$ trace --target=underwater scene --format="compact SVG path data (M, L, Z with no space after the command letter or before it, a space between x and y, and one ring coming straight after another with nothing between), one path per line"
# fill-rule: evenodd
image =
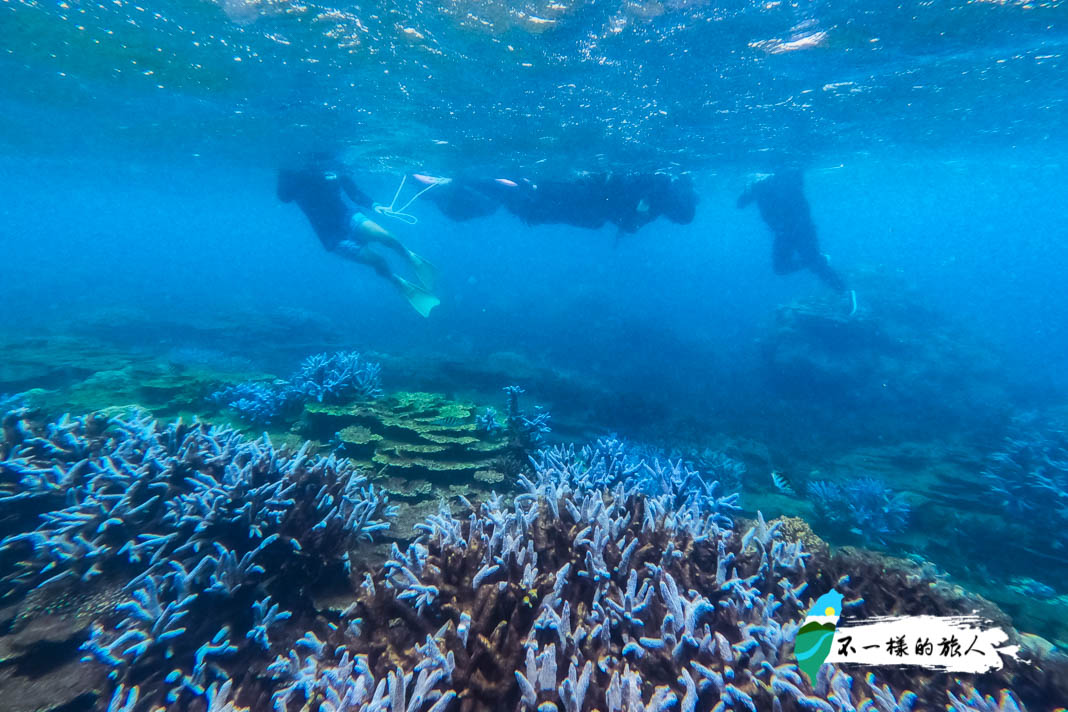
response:
M322 0L2 0L0 13L0 443L0 712L1061 712L1068 707L1068 145L1068 2L1061 0Z

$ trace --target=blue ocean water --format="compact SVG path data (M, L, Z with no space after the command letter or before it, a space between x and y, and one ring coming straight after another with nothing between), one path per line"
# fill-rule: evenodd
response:
M756 214L732 207L749 178L785 155L808 166L807 190L825 248L839 268L869 267L910 280L942 311L960 315L1030 369L1063 374L1065 306L1058 288L1065 252L1057 186L1064 172L1061 3L930 3L884 8L858 3L702 3L395 4L372 9L237 2L222 6L8 3L4 9L5 230L19 246L4 287L19 322L69 310L73 300L120 304L158 301L192 312L234 303L294 305L348 316L354 331L382 346L414 344L447 351L450 340L526 342L534 349L574 353L581 364L641 340L642 329L684 341L697 360L718 357L717 372L737 366L762 314L808 285L808 277L780 280L767 270L768 237ZM418 228L391 227L440 265L447 295L435 319L423 325L372 281L321 253L297 211L273 199L274 168L304 150L343 151L375 199L387 203L403 171L477 172L508 177L565 176L578 170L692 170L701 199L696 222L681 228L661 221L626 239L554 226L527 229L505 216L456 226L417 202ZM112 287L89 296L72 285L104 279ZM634 337L603 331L615 320L626 321ZM379 317L406 328L383 330ZM522 309L524 326L507 316Z
M0 5L0 233L4 245L0 287L0 395L43 389L44 402L129 406L133 383L148 386L148 360L285 378L311 353L356 349L382 362L385 391L433 391L505 410L500 388L516 382L554 414L552 443L581 442L612 432L677 460L712 448L746 465L741 512L802 516L833 546L859 545L904 559L996 602L1020 630L1068 647L1068 447L1064 435L1068 374L1068 229L1065 224L1068 4L1059 0L934 0L925 2L628 0L624 2L466 0L320 4L281 0L48 2L9 0ZM635 232L525 223L504 211L469 222L451 222L424 196L410 203L414 225L378 215L374 219L438 267L440 305L425 320L369 270L324 251L300 209L276 197L277 170L318 151L339 157L363 191L387 205L406 174L570 181L583 173L665 172L690 175L700 201L691 224L656 220ZM806 271L783 277L772 272L771 235L756 209L735 206L746 186L784 163L800 166L822 249L856 294L856 310ZM843 488L841 508L873 496L875 515L838 518L811 494L829 479ZM225 418L206 398L177 395L155 416ZM880 486L908 500L908 526L892 520L899 502ZM1027 701L1062 707L1066 701L1032 691Z

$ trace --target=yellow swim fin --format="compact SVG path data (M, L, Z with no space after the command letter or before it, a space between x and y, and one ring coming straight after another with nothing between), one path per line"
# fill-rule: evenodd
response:
M426 290L398 276L394 276L398 287L414 309L424 317L428 317L433 309L440 304L440 300L435 296Z
M415 273L422 284L428 290L433 290L436 282L438 272L436 267L426 259L411 251L408 251L408 257Z

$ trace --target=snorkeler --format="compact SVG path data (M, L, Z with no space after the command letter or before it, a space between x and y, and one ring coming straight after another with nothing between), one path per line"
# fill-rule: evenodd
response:
M784 275L807 268L838 293L846 293L846 285L840 276L830 267L827 256L820 251L818 240L809 205L803 190L802 174L800 170L790 169L778 172L755 182L746 189L737 201L738 208L744 208L755 200L762 218L774 235L773 250L773 268L776 274ZM855 312L855 294L851 293L854 299Z
M415 310L425 318L441 301L430 292L437 274L433 265L407 248L389 232L367 217L361 209L371 210L374 202L357 187L341 166L318 160L300 169L284 169L279 172L277 194L282 202L296 202L305 214L324 247L343 258L371 267L377 274L397 287ZM383 245L407 260L423 286L416 285L392 272L385 258L370 248L375 243Z
M419 175L413 176L419 181L438 185L426 195L449 218L460 221L493 214L500 205L529 225L557 223L593 230L612 223L623 233L632 233L661 216L679 224L689 224L694 218L697 196L689 176L676 177L663 173L592 173L581 175L572 180L545 180L536 183L526 179L445 179Z

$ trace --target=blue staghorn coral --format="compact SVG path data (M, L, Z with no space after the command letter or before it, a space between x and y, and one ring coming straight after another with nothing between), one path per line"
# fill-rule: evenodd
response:
M64 585L49 578L69 569L68 583L97 566L88 586L112 576L125 576L127 599L95 623L83 648L87 662L108 672L101 702L116 710L267 710L287 711L468 712L508 709L548 712L637 711L909 712L957 702L960 712L1015 712L1007 703L988 709L981 694L965 684L950 691L933 684L910 691L827 664L810 684L792 662L792 644L810 600L808 585L837 586L865 605L846 577L826 579L800 541L788 539L781 521L737 525L733 499L683 464L639 457L611 437L584 447L543 449L511 502L497 495L477 504L462 499L459 513L445 505L416 527L416 540L393 545L383 567L352 571L352 546L384 528L389 507L341 460L273 449L266 440L247 441L229 429L73 418L48 426L6 417L0 459L34 497L58 502L36 532L43 536L80 537L99 552L92 562L57 561L52 552L19 535L4 541L4 552L25 555L15 586ZM331 571L330 590L347 592L347 603L325 608L313 602L307 588ZM115 477L132 491L128 501L108 484ZM55 487L74 492L69 503Z
M266 425L285 417L303 402L302 394L283 382L271 384L256 382L244 382L217 391L210 396L211 400L238 413L243 419L253 424Z
M5 580L11 584L43 586L70 576L86 581L106 570L118 569L161 572L177 562L190 571L205 571L205 562L214 562L216 587L227 588L226 571L250 555L262 550L269 540L276 549L287 547L337 553L349 539L367 537L387 526L379 517L391 511L385 501L345 459L308 455L309 443L295 453L276 450L266 437L251 441L232 429L179 422L164 426L150 419L112 420L106 424L87 419L63 419L38 436L16 415L7 416L12 437L5 445L3 469L18 476L19 493L12 496L53 499L61 506L43 513L37 529L0 541L0 551L20 549L28 554ZM295 498L298 490L312 495Z
M306 358L289 381L279 380L269 384L261 382L245 382L226 387L212 394L209 399L236 412L246 421L259 425L270 424L290 415L305 401L339 403L359 399L374 399L382 396L380 364L367 360L357 352L317 353Z
M360 639L375 659L406 660L419 640L434 641L435 659L452 655L451 680L443 680L434 693L460 692L466 709L513 709L552 712L659 710L747 710L851 712L909 712L921 697L914 691L896 691L870 674L858 679L829 664L812 684L802 678L791 658L792 643L811 600L803 599L811 575L802 543L785 539L779 522L757 521L743 533L735 533L726 502L715 496L680 497L674 483L655 493L641 491L650 482L687 483L687 468L668 464L633 459L618 440L605 439L585 448L556 448L537 454L533 476L521 480L522 493L510 505L497 496L477 506L467 502L460 518L445 507L417 528L422 535L405 550L395 547L385 567L385 585L366 586L348 615L361 622ZM405 620L406 637L387 630L382 620ZM949 699L946 689L924 691L941 705ZM848 606L864 606L863 598L853 598ZM848 576L837 583L847 589Z
M1030 544L1040 551L1062 557L1068 554L1068 423L1030 413L1015 419L1010 435L1004 439L1001 450L990 455L981 474L987 491L1002 510L1027 521L1042 522L1041 534Z
M741 492L746 478L747 468L745 464L721 451L705 448L701 450L693 449L683 452L671 452L671 459L683 459L686 464L706 478L711 480L718 481L725 490L731 492Z
M0 393L0 413L4 413L21 408L25 406L25 398L23 394L8 394Z
M829 480L815 480L809 483L808 493L819 517L832 527L848 532L866 541L886 544L886 539L902 532L906 528L911 508L906 499L886 486L880 479L864 477L849 482L843 486Z
M359 398L371 399L380 397L382 393L380 378L380 364L365 359L357 352L337 352L332 354L322 353L307 357L291 380L292 386L308 398L320 402L337 403Z
M701 512L710 513L729 528L731 520L725 514L738 508L738 493L720 493L721 487L718 480L708 478L685 462L662 457L647 448L635 447L614 435L607 435L577 450L574 446L547 448L539 451L534 460L537 477L562 478L569 487L580 489L612 488L620 484L626 494L639 493L657 498L666 498L671 508L677 511Z
M151 420L68 418L40 427L18 413L6 415L0 472L18 478L19 493L45 509L38 528L0 541L0 555L13 563L3 581L8 593L92 582L98 577L125 579L128 599L95 622L83 647L85 660L102 663L119 686L112 701L122 709L150 701L177 704L208 693L212 685L229 677L219 662L233 657L245 640L269 649L270 634L293 615L271 596L276 594L289 605L307 606L310 587L324 579L346 580L351 547L387 528L395 509L346 460L309 454L309 443L296 452L275 449L266 437L250 441L231 429L180 423L163 425ZM130 679L154 681L153 694L143 685L118 693Z
M527 451L532 450L541 445L545 437L552 430L549 425L550 413L539 406L535 406L533 414L529 415L519 407L519 396L525 392L523 388L514 384L503 389L508 398L506 425L505 429L513 443L518 447Z
M487 407L480 413L476 415L475 423L478 430L491 435L497 435L505 432L506 426L499 421L497 417L497 410L491 407Z

